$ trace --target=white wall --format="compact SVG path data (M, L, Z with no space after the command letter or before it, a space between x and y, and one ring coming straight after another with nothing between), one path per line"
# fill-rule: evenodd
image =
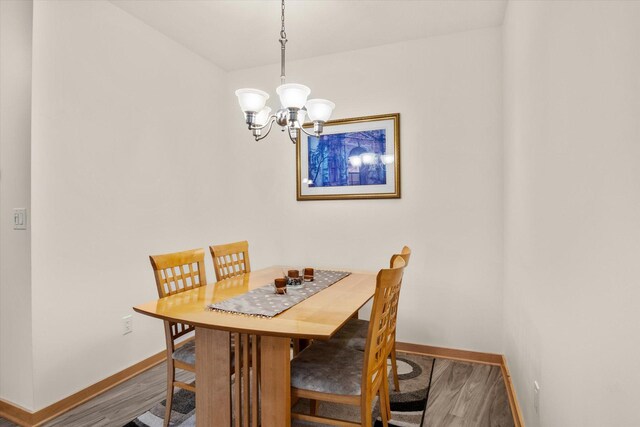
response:
M505 84L505 275L505 349L527 426L640 426L640 414L636 409L640 396L640 371L635 368L640 357L639 309L640 293L640 120L640 3L623 1L589 2L517 2L509 2L504 30ZM539 416L533 409L533 380L539 380L541 388Z
M106 1L37 1L34 7L32 199L33 203L32 279L33 295L34 410L43 407L127 367L165 348L161 321L134 314L133 333L123 337L121 317L132 312L132 306L158 297L147 255L205 246L223 236L219 188L220 146L228 143L225 137L225 74L219 69Z
M32 49L32 18L33 6L31 1L3 0L0 4L0 228L0 397L27 408L33 405L33 389L31 315L31 265L30 261L31 239L31 230L12 230L13 208L30 208L31 61Z
M304 83L312 87L312 97L331 98L337 105L334 117L340 118L397 112L401 113L401 138L402 199L396 200L332 201L297 202L295 192L295 148L285 135L276 130L263 142L255 143L246 129L233 90L242 87L259 87L272 93L279 82L279 67L271 66L229 73L228 107L233 115L228 123L231 133L226 157L231 160L223 172L234 190L225 195L237 207L240 221L251 230L264 230L260 238L277 242L280 252L279 263L344 266L375 270L385 267L391 255L406 244L413 248L412 266L408 269L400 305L398 334L401 341L501 353L502 309L502 223L501 30L494 28L450 35L291 62L287 64L288 81Z

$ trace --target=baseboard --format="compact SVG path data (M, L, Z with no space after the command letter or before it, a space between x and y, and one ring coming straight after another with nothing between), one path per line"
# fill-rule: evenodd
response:
M11 403L0 399L0 418L3 418L21 426L28 427L32 426L33 413L29 411Z
M14 423L24 427L37 427L58 416L103 393L129 379L157 365L166 359L166 351L164 350L156 354L121 371L40 410L35 412L28 411L12 403L0 400L0 417L4 418Z
M502 356L501 368L506 388L510 406L513 415L515 427L525 427L524 421L517 398L515 390L505 356Z
M506 359L503 355L491 353L487 353L456 349L447 348L400 342L396 342L396 350L404 352L421 354L439 358L449 359L467 362L488 364L496 366L500 366L515 427L525 427L515 391L513 386Z
M468 362L488 364L499 366L502 364L502 355L498 354L478 352L474 351L455 349L425 345L400 342L396 342L396 350L411 353L417 353L432 356L438 358L450 359Z

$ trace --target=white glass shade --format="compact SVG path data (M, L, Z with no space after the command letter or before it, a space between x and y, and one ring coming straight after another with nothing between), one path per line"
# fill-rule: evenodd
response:
M310 120L324 122L328 121L330 117L335 106L333 102L323 99L312 99L306 102L306 107Z
M258 126L263 126L268 122L272 109L269 107L265 107L257 114L256 115L254 123Z
M306 119L306 110L302 109L299 109L297 113L297 122L298 122L301 127L304 123Z
M299 109L304 107L311 90L303 85L291 83L289 84L284 84L277 87L276 92L279 95L281 103L284 108L297 108Z
M244 113L251 112L257 113L262 110L265 106L266 102L269 97L267 93L261 90L257 89L247 88L239 89L234 92L238 98L239 103L241 108Z

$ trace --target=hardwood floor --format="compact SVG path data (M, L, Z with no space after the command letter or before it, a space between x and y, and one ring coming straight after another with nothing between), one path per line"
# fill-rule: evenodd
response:
M45 427L100 427L104 426L115 427L120 427L124 425L146 411L156 403L164 399L166 395L166 365L164 362L119 385L99 396L44 424ZM181 381L190 382L194 380L194 374L186 371L177 371L177 379ZM0 418L0 427L14 427L14 424Z
M514 423L500 366L461 362L444 359L436 359L434 367L427 409L423 423L423 427L456 427L460 426L477 427L513 427Z
M436 359L423 427L510 427L514 426L502 375L499 366L461 362L444 359ZM61 416L45 424L46 427L78 427L99 426L120 427L144 412L165 397L166 367L163 363L126 382ZM186 372L179 374L181 381L193 381L193 374ZM0 419L0 427L15 427L11 422Z

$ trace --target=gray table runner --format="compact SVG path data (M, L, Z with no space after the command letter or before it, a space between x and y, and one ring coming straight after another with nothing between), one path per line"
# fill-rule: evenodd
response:
M207 305L208 309L221 312L271 318L292 307L324 289L325 289L351 274L347 272L323 270L316 270L314 276L314 281L310 282L304 282L299 286L288 286L286 295L275 294L273 282L267 285L252 290L248 292L220 302Z

